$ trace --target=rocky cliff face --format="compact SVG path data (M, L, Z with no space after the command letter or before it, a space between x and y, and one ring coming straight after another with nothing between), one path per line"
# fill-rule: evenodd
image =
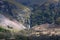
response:
M19 29L30 28L30 23L29 25L30 21L29 20L30 16L29 16L31 12L29 8L25 6L22 5L14 0L0 0L0 24L3 26L12 27L15 29ZM6 28L7 27L5 27L5 28Z

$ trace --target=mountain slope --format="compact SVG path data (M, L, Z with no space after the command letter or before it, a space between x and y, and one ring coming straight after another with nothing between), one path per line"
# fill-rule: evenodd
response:
M14 0L0 0L0 16L1 14L0 19L0 25L2 26L6 26L3 28L8 28L9 30L8 26L9 27L15 30L19 30L18 31L22 29L29 28L30 27L29 22L29 20L30 16L29 16L31 12L30 9L25 6L22 5Z
M0 24L2 27L2 28L10 30L13 29L11 30L17 31L21 30L26 28L26 27L22 25L22 24L17 22L16 20L16 22L14 21L9 20L9 19L4 16L0 14Z
M60 1L52 0L52 3L51 0L49 0L45 2L41 5L34 5L32 6L33 10L32 11L33 13L31 15L31 20L30 18L31 24L31 26L39 25L47 23L51 24L54 23L55 24L59 24L60 26L60 23L57 22L57 20L60 16L60 10L59 12L60 8Z

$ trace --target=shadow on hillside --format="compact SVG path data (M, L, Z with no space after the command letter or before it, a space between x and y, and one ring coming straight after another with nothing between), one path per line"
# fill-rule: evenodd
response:
M54 35L50 36L46 35L36 36L34 35L30 36L26 36L18 35L14 37L16 38L12 40L60 40L60 36ZM11 40L13 39L8 39L6 36L4 40Z
M38 37L36 36L28 36L30 37L24 36L18 36L17 35L16 40L60 40L60 36L54 35L50 36L46 35L42 35Z
M50 36L46 35L43 35L38 37L34 36L30 36L29 39L30 40L60 40L60 36L56 36L58 35L54 36L54 35Z

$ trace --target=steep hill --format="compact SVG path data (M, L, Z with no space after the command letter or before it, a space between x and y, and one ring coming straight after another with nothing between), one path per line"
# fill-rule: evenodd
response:
M30 21L29 20L30 16L29 16L31 12L29 8L25 6L22 5L14 0L0 0L0 25L2 26L6 26L3 28L8 28L9 30L9 27L15 30L19 30L23 29L28 28L30 27L29 23Z
M60 1L58 0L49 0L45 2L41 5L38 4L37 6L36 4L32 6L33 10L32 11L33 13L31 15L31 20L30 18L31 24L31 26L43 24L47 23L52 24L52 23L57 24L59 24L60 26L60 23L57 22L58 18L60 18L60 10L59 12L60 8Z

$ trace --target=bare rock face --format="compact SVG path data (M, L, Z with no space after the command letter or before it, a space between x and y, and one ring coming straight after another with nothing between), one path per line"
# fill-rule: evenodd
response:
M22 5L14 0L0 0L0 25L4 27L3 28L11 30L11 29L15 31L19 31L23 29L29 28L30 26L29 22L30 14L31 12L29 8L23 5Z
M14 29L14 32L21 31L19 30L26 29L26 27L22 24L15 20L13 20L13 21L8 18L7 18L4 16L0 14L0 26L5 29L12 30L13 31Z
M50 35L48 36L56 35L60 35L60 26L54 24L50 24L46 23L47 24L41 24L43 25L36 26L32 28L35 32L36 33L32 32L34 34L38 33L36 34L40 35L43 34L44 35ZM41 33L42 34L40 34L40 33Z

